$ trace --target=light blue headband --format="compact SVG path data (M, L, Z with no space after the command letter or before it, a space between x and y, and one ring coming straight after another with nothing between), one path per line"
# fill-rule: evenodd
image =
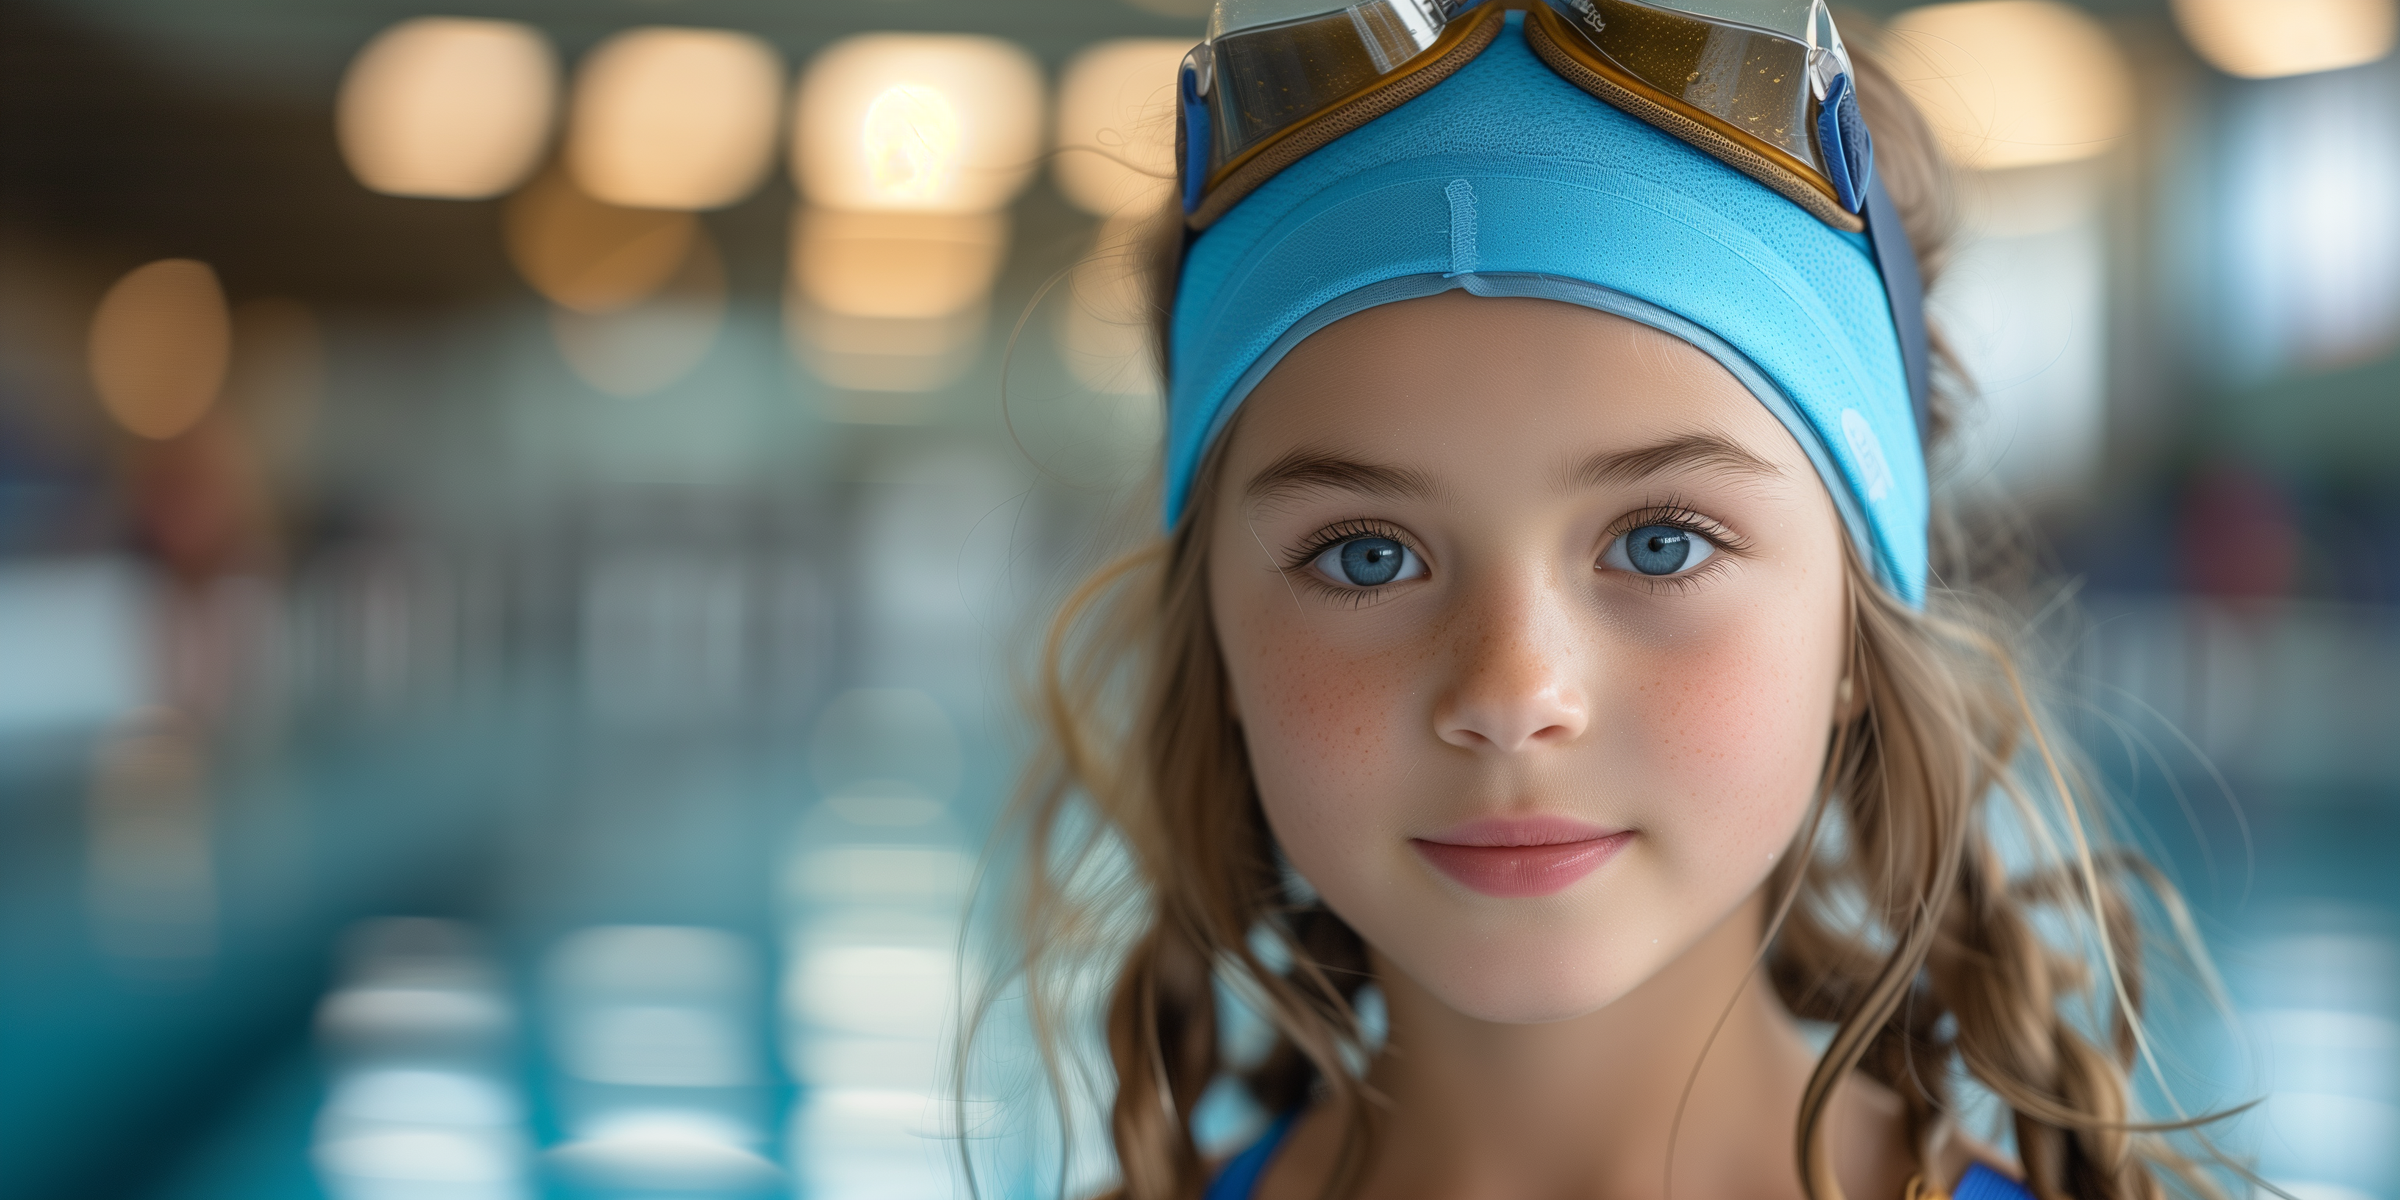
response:
M1886 587L1913 605L1923 603L1927 568L1928 483L1901 348L1867 236L1835 230L1757 182L1574 87L1532 56L1511 13L1509 30L1480 56L1430 91L1284 169L1193 241L1180 276L1171 330L1166 515L1170 528L1181 516L1200 461L1244 398L1293 347L1316 331L1368 307L1450 291L1559 300L1629 318L1683 339L1715 358L1779 418L1810 456L1850 531Z

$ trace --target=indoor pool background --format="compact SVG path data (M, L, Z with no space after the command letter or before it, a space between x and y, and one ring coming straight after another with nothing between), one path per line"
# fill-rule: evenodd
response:
M1158 410L1118 249L1143 177L1145 75L1200 35L1191 0L873 0L845 7L720 0L500 0L436 12L396 0L0 0L0 1195L157 1200L510 1200L540 1196L963 1196L952 1144L968 1138L983 1196L1070 1194L1102 1183L1090 1116L1056 1117L1010 994L996 1004L964 1102L951 1102L957 1007L997 965L994 832L1032 738L1021 704L1049 610L1106 551L1149 522ZM1970 511L2024 513L2046 547L2042 609L2061 713L2139 844L2181 884L2222 977L2221 1010L2200 977L2169 972L2150 1057L2190 1112L2260 1100L2221 1136L2304 1200L2400 1197L2400 305L2400 98L2387 3L2317 6L2383 17L2330 35L2352 60L2251 61L2226 48L2214 3L1864 7L1851 35L1984 48L2015 73L2011 36L2094 55L2120 90L2070 96L2097 126L2050 129L1962 109L1991 136L1959 142L1965 239L1934 302L1986 395L1944 480ZM539 137L527 174L484 200L381 195L335 113L364 47L424 15L496 20L551 56L566 96L611 38L659 24L743 34L774 111L748 191L647 209L580 197ZM987 34L948 81L961 112L1021 125L1016 181L928 226L789 177L784 135L822 109L805 80L854 33ZM203 262L233 365L187 420L109 384L106 304L159 262ZM1222 1092L1198 1116L1212 1146L1235 1144L1259 1119ZM559 268L541 231L606 229L621 239ZM644 284L611 252L673 244Z

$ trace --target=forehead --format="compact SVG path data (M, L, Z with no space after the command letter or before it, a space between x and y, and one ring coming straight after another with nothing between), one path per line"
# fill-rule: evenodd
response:
M1803 451L1771 413L1715 360L1682 340L1637 322L1571 304L1541 299L1478 297L1456 291L1367 309L1319 331L1289 353L1247 399L1226 453L1236 476L1300 444L1408 461L1439 471L1490 463L1545 477L1584 456L1702 432L1721 437L1763 460L1813 476Z

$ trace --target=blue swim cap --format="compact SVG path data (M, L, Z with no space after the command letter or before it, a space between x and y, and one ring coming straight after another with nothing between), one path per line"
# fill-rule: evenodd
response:
M1905 366L1886 293L1866 235L1835 230L1761 184L1562 79L1530 52L1517 13L1493 46L1439 85L1283 170L1219 219L1189 246L1171 319L1166 521L1180 520L1200 462L1243 399L1294 346L1316 331L1368 307L1450 291L1559 300L1622 316L1679 337L1715 358L1779 418L1814 462L1855 543L1887 588L1915 606L1926 594L1929 488Z

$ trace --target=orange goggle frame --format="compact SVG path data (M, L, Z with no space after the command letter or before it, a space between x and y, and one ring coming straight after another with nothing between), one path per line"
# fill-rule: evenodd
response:
M1529 47L1553 70L1593 95L1697 147L1775 190L1835 228L1860 230L1873 154L1850 82L1850 63L1821 1L1810 5L1807 40L1642 0L1546 0L1529 9L1524 31ZM1292 162L1432 88L1490 45L1502 29L1506 8L1499 0L1364 0L1347 8L1213 37L1189 53L1182 67L1178 157L1186 218L1199 230Z

